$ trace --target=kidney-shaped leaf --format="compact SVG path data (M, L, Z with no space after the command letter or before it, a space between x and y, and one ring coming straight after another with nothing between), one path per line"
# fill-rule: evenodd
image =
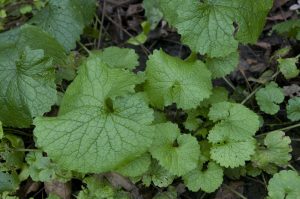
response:
M81 68L78 76L70 86L67 91L63 100L59 116L51 118L38 118L33 122L36 126L34 133L37 138L37 145L43 149L48 153L49 157L65 168L82 172L105 172L116 168L129 162L145 152L152 142L152 129L150 125L153 119L153 111L149 108L141 95L129 93L134 93L134 86L139 80L133 73L120 69L113 69L93 55Z
M0 50L0 107L1 105L0 114L0 120L3 122L4 126L23 127L27 127L31 125L33 117L40 116L47 112L56 101L56 86L54 82L55 77L54 72L54 68L52 65L52 60L44 56L44 50L32 50L26 47L24 51L20 52L14 48L8 48L10 49Z
M235 51L238 45L238 41L245 43L249 42L252 43L256 41L262 30L265 22L265 18L269 10L272 6L273 2L272 0L253 0L249 1L241 0L206 0L202 1L196 0L161 0L159 2L165 18L169 23L177 28L179 33L181 34L183 43L189 45L193 51L199 52L202 54L207 54L212 57L224 56ZM235 31L234 22L237 26L237 32L235 37L234 33Z

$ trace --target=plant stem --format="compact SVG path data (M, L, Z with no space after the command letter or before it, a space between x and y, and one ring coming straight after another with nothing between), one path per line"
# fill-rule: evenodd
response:
M241 103L241 104L245 104L254 94L255 96L255 94L261 87L269 82L275 78L280 72L281 71L277 71L276 73L272 75L272 77L263 84L259 86L246 97Z
M99 49L101 46L101 39L103 31L104 18L106 6L106 1L104 0L103 3L102 9L102 13L100 25L99 35L98 39L97 48Z
M235 92L236 89L234 85L225 77L223 77L223 79Z
M300 123L290 126L275 130L273 131L285 131L295 128L300 127ZM272 130L271 132L273 132Z
M206 195L205 191L201 196L200 199L203 199Z
M90 52L82 43L78 41L77 43L89 54L90 54Z
M229 186L225 184L224 185L225 189L226 188L238 196L243 199L248 199L240 193L233 189Z
M300 123L290 126L275 130L270 131L262 134L256 135L256 137L264 136L265 135L272 132L279 131L285 131L290 130L295 128L300 127Z
M106 18L115 25L119 28L129 36L140 45L142 49L147 56L152 53L144 46L144 44L143 44L134 37L136 36L134 36L129 32L125 29L119 24L116 22L110 17L106 15L105 16Z
M23 135L26 136L31 137L34 135L27 133L26 133L20 130L8 128L4 127L3 130L4 128L4 132L7 131L10 133L15 134Z
M270 127L275 126L280 126L292 124L295 122L285 122L283 123L278 123L280 124L276 123L266 123L263 125L272 126Z
M241 104L245 104L252 96L256 94L256 92L263 86L260 86L258 87L249 94L241 103Z
M290 164L287 166L292 169L294 171L299 172Z
M300 139L297 139L291 138L292 141L300 142Z
M14 149L10 149L14 151L27 152L42 152L42 150L38 149L27 149L18 148Z

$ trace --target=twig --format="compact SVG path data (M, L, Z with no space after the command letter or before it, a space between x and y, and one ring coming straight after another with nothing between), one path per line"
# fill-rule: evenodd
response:
M30 137L31 137L34 135L26 133L20 130L7 128L4 127L4 131L9 131L10 133L22 135Z
M124 40L124 35L123 30L125 29L122 24L122 20L120 14L120 8L117 8L117 17L119 24L118 22L119 26L119 35L121 40Z
M275 130L270 131L262 134L256 135L256 137L264 136L264 135L277 131L286 131L296 128L300 127L300 123L290 126L282 128Z
M290 130L294 128L300 127L300 123L290 126L275 130L273 131L285 131ZM272 130L271 132L273 132Z
M298 172L297 169L296 169L290 164L287 166L290 168L294 171Z
M139 41L129 32L127 30L120 26L120 24L119 24L113 20L113 19L106 15L105 16L106 18L114 24L120 28L121 28L122 32L123 31L134 40L141 46L146 55L148 55L152 53Z
M252 88L245 74L244 70L240 69L239 70L245 80L250 92L252 92Z
M259 86L246 97L241 103L241 104L245 104L253 95L255 95L258 90L265 84L269 82L269 81L274 79L280 72L281 71L277 71L272 77L263 84Z
M82 45L82 43L78 41L77 43L89 54L91 53L84 45L83 43Z
M106 2L107 1L103 0L102 13L100 25L100 29L98 38L97 49L99 49L101 45L102 38L103 28L104 19L106 6Z
M234 85L225 77L223 77L223 79L235 92L236 89Z
M9 149L13 151L27 152L42 152L42 150L38 149L27 149L18 148L14 149Z
M225 189L226 188L238 196L243 199L248 199L240 193L233 189L229 186L225 184L224 185Z
M275 126L289 125L295 123L293 122L285 122L283 123L279 123L281 124L275 123L266 123L263 125L272 126L270 127Z
M245 176L245 178L253 181L261 184L265 186L266 188L266 184L262 181L248 176Z
M206 195L205 191L201 196L200 199L203 199Z
M256 93L262 86L261 85L258 87L249 94L241 103L241 104L245 104L252 96L256 94Z

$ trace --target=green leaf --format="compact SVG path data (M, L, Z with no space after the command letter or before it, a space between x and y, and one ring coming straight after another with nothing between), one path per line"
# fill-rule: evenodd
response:
M15 171L19 169L23 166L24 156L24 152L15 150L13 149L23 149L24 147L24 143L21 137L16 136L11 134L5 133L4 137L0 141L0 148L5 150L0 150L0 157L1 161L0 166L0 170L5 171Z
M150 125L153 120L153 111L148 106L144 100L142 95L127 95L134 92L134 86L140 81L134 74L124 70L118 69L114 69L108 66L99 59L91 56L81 68L78 75L68 88L63 99L58 117L46 118L36 118L34 122L36 126L34 133L37 138L37 145L46 151L50 158L57 162L64 168L81 172L97 172L97 173L114 170L116 168L127 163L143 154L152 143L153 135L153 130Z
M20 183L17 175L13 173L14 174L5 173L0 171L0 193L6 191L14 191L18 188L19 184Z
M245 141L238 141L230 140L222 142L219 143L221 144L213 144L211 150L211 158L221 165L222 166L227 168L229 167L234 168L240 166L244 166L246 161L250 160L252 155L255 153L255 140L253 139L249 139Z
M32 6L30 5L25 5L21 7L20 8L20 13L23 14L29 13L32 12Z
M105 180L100 177L96 176L92 176L84 179L83 181L86 185L86 188L79 192L77 199L89 199L93 198L102 199L130 199L129 194L124 192L120 190L115 189Z
M253 136L259 128L259 118L256 113L250 110L246 107L240 104L233 103L227 102L221 102L212 105L209 112L209 117L211 121L218 122L209 132L208 140L212 143L216 143L223 142L228 140L239 141L244 141L251 140Z
M227 92L226 88L222 87L214 87L212 91L212 92L211 96L207 99L206 99L201 103L201 107L208 107L213 104L221 102L228 101L228 90Z
M224 172L225 176L232 180L237 180L244 176L246 176L247 172L246 167L244 166L240 166L238 167L232 168L228 168L224 169Z
M136 159L121 167L116 170L116 171L124 176L131 177L137 177L142 175L147 172L150 166L151 162L151 158L150 154L146 153Z
M147 19L151 25L151 29L155 29L158 24L162 18L163 16L163 14L159 8L159 1L157 0L144 0L143 2L143 6L145 10L145 14L147 18Z
M261 169L254 166L250 163L246 165L247 175L254 177L256 177L260 175L261 175L262 171Z
M272 179L269 181L268 188L268 199L284 199L282 198L289 199L294 199L299 198L300 192L299 186L300 184L300 177L296 171L286 170L284 170L274 175Z
M10 192L3 192L0 196L1 199L20 199L16 196L12 196L11 197Z
M154 185L158 187L167 187L172 183L176 176L172 174L167 170L160 166L156 160L151 161L151 165L149 171L142 177L142 181L145 186L149 187L152 181Z
M55 71L51 59L45 57L43 50L32 50L28 48L21 52L17 52L15 48L9 48L3 51L0 51L0 101L1 108L0 113L0 119L3 123L4 126L23 127L29 127L32 122L32 117L41 116L50 110L52 105L56 103L56 86L54 82L55 78Z
M60 199L62 198L57 195L52 193L50 193L47 198L48 199Z
M236 51L235 51L224 57L216 58L209 58L209 56L206 60L206 64L208 68L211 72L212 74L212 78L218 78L223 77L229 74L234 71L237 67L239 62L239 53Z
M67 57L64 48L53 38L47 33L39 28L27 24L22 26L0 34L0 47L1 51L10 48L16 48L20 52L25 50L25 48L29 47L34 50L41 49L45 51L45 56L53 58L54 64L65 65Z
M256 96L256 100L261 110L266 113L273 115L277 113L279 110L280 109L279 104L283 102L284 100L284 95L283 91L275 82L271 82L263 88L259 89L256 93L255 98Z
M216 1L212 0L203 0L205 1L193 0L188 1L182 0L163 0L159 2L165 18L172 26L176 27L179 33L182 37L182 42L190 46L191 50L203 54L207 54L211 57L218 57L228 55L236 50L238 46L238 42L247 43L255 43L261 32L264 26L266 17L273 3L273 0L255 0L251 1L237 0L220 0ZM236 35L235 33L234 22L238 26ZM255 20L252 19L255 15Z
M172 103L176 103L179 108L187 109L196 108L200 103L204 99L209 97L211 93L212 87L211 79L211 75L203 63L199 61L191 62L184 61L178 58L169 56L161 50L159 51L154 51L153 55L150 56L147 63L146 74L147 80L145 84L145 90L150 100L151 105L161 109L165 106L171 105Z
M102 60L97 56L91 55L81 66L79 70L79 74L73 82L68 88L61 105L59 113L62 115L66 113L74 110L80 108L95 106L99 109L107 109L106 111L111 108L109 104L112 99L112 101L117 97L121 97L130 94L134 93L135 85L141 83L140 78L136 75L126 70L115 68L110 64L109 65ZM118 99L118 102L125 102L125 99ZM138 98L142 99L142 96L138 97ZM125 107L127 105L122 103Z
M86 1L82 0L66 0L62 1L58 0L49 0L48 5L35 14L33 18L30 21L30 23L38 26L47 32L55 38L59 42L63 45L67 52L76 47L76 41L78 41L85 25L92 19L95 9L95 0L89 0Z
M198 168L190 172L184 176L183 177L184 182L188 189L194 192L196 192L200 190L200 189L208 193L211 193L215 191L222 184L223 180L223 170L219 165L214 162L209 162L207 167L208 168L203 170L200 168Z
M27 166L23 168L23 174L27 173L34 181L48 182L54 180L58 180L61 182L65 182L69 181L72 177L72 172L63 170L50 160L50 158L48 157L43 156L42 152L31 152L27 154L25 159L28 165Z
M11 134L5 134L5 139L9 141L11 146L14 148L24 148L24 143L22 138L18 136Z
M50 181L55 178L54 177L55 173L54 166L51 162L49 157L44 157L42 154L42 152L31 152L26 155L26 161L29 165L29 174L31 178L35 181L41 181L43 182Z
M203 140L199 142L200 146L200 148L202 156L201 157L200 155L199 164L203 164L209 161L210 159L210 154L211 146L211 142L210 144L207 140Z
M153 199L177 199L178 197L177 191L175 187L171 186L170 186L167 191L161 192L160 192L153 197Z
M95 15L95 13L97 5L97 1L93 0L72 0L72 3L78 8L79 12L81 15L83 19L84 24L86 25L90 24L92 20Z
M7 14L5 10L3 9L1 9L0 12L0 18L4 19L5 18L7 17Z
M203 122L199 117L200 114L201 116L201 110L197 109L191 109L185 112L189 115L188 116L185 122L184 123L185 128L186 128L191 131L194 131L198 129L201 123L203 123Z
M298 70L296 64L298 61L298 57L294 57L296 58L291 58L281 59L283 58L278 59L279 67L279 68L281 72L284 76L286 79L290 79L294 78L298 76L300 72L300 70Z
M251 155L253 155L255 150L255 141L252 136L254 135L259 128L259 119L257 115L253 112L244 106L240 104L233 103L227 102L221 102L212 105L209 112L209 119L215 122L219 122L210 130L208 137L209 142L212 143L211 154L211 158L221 165L221 166L234 168L235 167L244 165L246 160L250 160Z
M181 176L195 168L196 168L200 155L200 147L196 138L190 135L186 134L180 134L180 130L175 124L169 123L165 123L156 125L155 138L154 142L150 150L152 156L160 162L158 163L171 173L175 175Z
M275 31L281 35L288 37L295 38L298 40L300 40L300 20L298 19L289 19L289 20L279 23L275 24L272 29L274 31Z
M92 56L96 56L104 62L110 66L114 68L123 68L132 70L133 69L139 64L138 61L138 56L133 49L120 48L116 47L107 47L109 48L105 48L103 51L97 52L93 52Z
M252 157L252 161L255 167L258 167L269 173L272 173L274 165L282 167L287 166L290 160L291 160L291 156L290 152L292 151L291 145L290 147L291 142L290 138L287 136L285 136L284 132L280 131L276 131L268 134L267 135L264 140L264 146L259 146L254 156ZM270 170L268 169L271 168Z
M287 110L287 117L292 121L299 121L300 119L300 97L295 97L293 98L288 101Z
M140 33L136 36L132 37L126 41L129 44L136 45L140 45L146 42L148 37L148 34L150 30L150 23L146 21L145 21L141 23L142 28L142 32Z

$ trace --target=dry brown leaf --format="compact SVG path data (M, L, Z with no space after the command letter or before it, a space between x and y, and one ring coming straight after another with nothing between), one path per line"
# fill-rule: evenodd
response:
M293 97L297 96L300 97L300 86L295 84L293 84L289 86L284 86L283 88L285 96Z
M57 181L53 181L51 182L45 182L45 190L47 194L52 193L58 196L63 199L70 199L71 197L71 187L70 183L64 183Z

